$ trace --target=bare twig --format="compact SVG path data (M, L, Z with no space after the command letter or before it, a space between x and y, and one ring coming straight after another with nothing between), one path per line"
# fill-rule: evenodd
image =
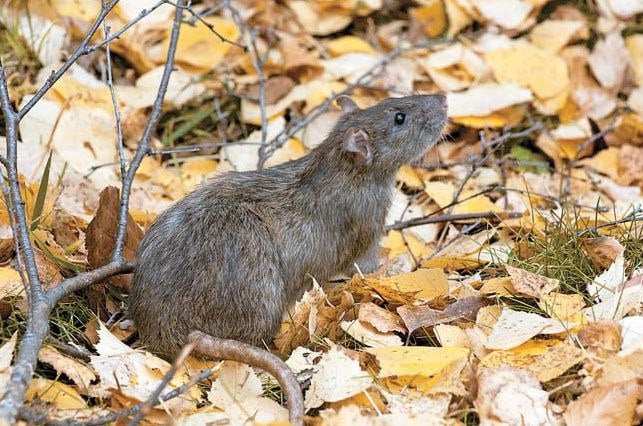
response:
M158 403L162 392L174 376L176 372L187 358L194 348L197 342L190 342L184 346L180 353L173 363L168 371L164 375L161 381L154 391L143 404L138 412L133 417L129 423L129 426L134 426L138 425L145 415L149 414L150 410Z
M183 0L178 0L173 25L165 67L155 102L148 122L133 160L122 179L122 192L119 216L117 240L112 261L104 266L64 280L57 286L44 292L39 278L32 245L30 240L23 200L20 191L17 166L17 153L18 141L17 128L21 119L45 94L64 73L83 55L90 51L89 42L118 0L107 3L103 1L101 11L78 48L56 72L52 73L44 84L19 112L15 111L10 101L4 68L0 60L0 107L5 123L7 151L7 158L3 163L7 169L8 185L3 185L7 205L11 216L15 220L14 236L18 258L23 257L28 280L29 306L26 330L20 343L9 380L9 385L0 403L0 424L14 424L22 405L27 386L34 372L40 348L48 333L49 327L49 316L53 308L60 299L73 292L104 280L114 275L132 271L132 265L126 262L122 255L122 248L124 243L129 197L134 176L144 156L149 151L149 142L152 132L158 121L169 78L173 69L174 59L183 12ZM112 91L112 99L116 106L115 95Z
M386 231L393 230L399 230L422 225L428 224L458 221L472 220L485 219L496 222L508 219L521 217L525 214L516 212L492 212L488 212L457 214L448 214L432 216L430 215L409 220L395 223L386 227Z
M131 187L135 174L141 163L144 157L149 152L149 142L153 131L157 124L160 117L163 102L167 89L170 77L173 70L174 60L183 13L183 0L178 0L166 60L166 62L156 98L148 121L138 145L137 150L131 162L130 166L122 180L121 202L115 247L112 259L118 262L123 261L123 248L126 234L129 200L131 192Z

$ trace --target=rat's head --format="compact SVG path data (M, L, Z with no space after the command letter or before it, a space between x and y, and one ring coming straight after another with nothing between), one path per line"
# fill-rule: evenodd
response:
M347 96L338 97L338 102L342 108L343 118L335 130L342 141L342 147L357 167L372 168L379 170L396 170L401 166L418 158L437 143L447 119L447 104L445 95L437 94L435 95L418 95L387 99L376 105L362 110Z

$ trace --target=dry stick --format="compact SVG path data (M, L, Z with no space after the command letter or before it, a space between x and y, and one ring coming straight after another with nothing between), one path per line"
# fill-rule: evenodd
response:
M48 91L59 78L82 56L90 52L85 50L90 41L111 10L115 7L119 0L113 0L101 7L101 11L83 39L78 47L61 67L57 70L51 73L43 85L27 103L24 107L17 112L17 120L22 119L31 109Z
M281 386L285 395L289 412L289 421L295 426L303 426L304 406L301 389L295 375L289 367L279 358L266 350L241 342L213 337L199 331L192 331L189 336L189 341L196 343L195 350L208 357L215 359L228 359L242 362L262 369L275 377Z
M110 45L109 43L105 45L106 51L107 83L109 89L113 107L117 137L117 142L121 177L125 175L127 166L126 161L123 134L123 130L120 111L113 81L113 75ZM105 38L109 37L110 28L107 24L107 20L103 22L104 26ZM102 0L104 8L105 0Z
M433 216L430 215L409 220L395 223L386 227L386 231L393 230L399 230L421 225L457 221L481 219L487 219L491 221L500 221L508 219L524 217L524 213L514 212L496 212L488 211L488 212L456 214L448 214Z
M147 126L134 159L123 181L123 187L117 239L112 262L95 270L83 273L62 282L45 293L42 289L38 274L32 245L29 239L24 203L20 194L17 167L17 126L20 120L80 56L87 53L86 48L89 41L109 12L116 4L118 0L114 0L102 8L97 18L79 47L58 71L52 73L43 86L25 106L17 113L13 108L10 102L4 69L0 60L0 108L5 118L7 150L6 166L9 182L10 200L5 200L12 210L17 223L17 251L24 256L30 291L32 296L26 330L21 341L9 381L10 385L0 403L0 422L14 423L19 411L23 404L27 386L34 372L40 347L48 333L50 312L62 297L72 292L104 280L114 275L132 271L132 265L123 260L122 249L124 243L128 203L134 174L147 150L151 133L159 118L162 103L173 67L174 58L182 15L183 0L178 0L166 63L158 94Z
M161 381L154 391L143 404L128 424L130 426L134 426L138 425L145 415L149 414L152 408L159 402L159 398L162 392L174 376L179 367L180 367L195 347L196 342L190 342L184 346L180 353L173 363L168 371L166 372Z
M136 414L144 406L144 401L138 404L119 412L114 413L84 421L77 421L72 419L60 420L47 419L45 414L35 413L27 407L23 407L20 414L23 420L34 423L43 423L47 425L58 426L99 426L114 422ZM219 369L219 365L202 371L187 382L164 394L159 399L162 403L184 394L196 384L208 378Z
M131 192L131 186L136 172L145 156L149 150L149 141L160 117L163 102L167 89L170 77L173 70L174 60L183 13L183 0L178 0L176 4L175 15L166 61L158 92L148 121L138 145L136 152L125 175L122 179L123 183L121 194L121 200L117 233L112 261L123 261L123 250L126 234L129 200Z

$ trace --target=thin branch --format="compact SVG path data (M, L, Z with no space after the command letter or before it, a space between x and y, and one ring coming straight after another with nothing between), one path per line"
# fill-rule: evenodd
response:
M112 259L116 261L122 260L124 243L126 235L129 201L134 176L144 157L149 152L149 142L160 117L163 102L174 65L174 59L179 36L181 23L183 14L183 0L178 0L164 69L159 88L149 119L139 142L137 150L126 173L122 178L121 205L120 205L118 225L114 251Z
M121 176L124 176L126 172L127 164L125 153L122 124L120 111L113 81L113 75L110 46L109 42L106 47L107 84L109 88L113 107L117 137L117 142L119 159ZM104 26L105 38L109 37L110 27L108 26L106 21L104 21ZM102 0L104 5L104 0Z
M98 30L100 26L107 16L120 0L112 0L103 7L78 47L59 69L51 73L43 85L25 105L17 112L18 120L21 120L33 107L78 59L82 56L91 52L87 48L90 41Z
M494 212L490 211L488 212L457 214L448 214L433 216L430 215L395 223L386 227L386 231L393 230L399 230L422 225L455 221L485 219L497 222L508 219L524 217L524 213L514 212Z
M162 392L176 373L179 368L184 362L195 347L196 342L191 342L184 346L180 353L162 379L156 388L140 408L138 412L136 413L128 424L130 426L135 426L139 424L145 415L149 414L152 408L158 404Z

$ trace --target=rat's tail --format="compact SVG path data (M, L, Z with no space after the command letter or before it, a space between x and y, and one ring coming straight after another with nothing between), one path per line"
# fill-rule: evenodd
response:
M239 341L214 337L199 331L192 331L189 336L189 342L195 342L195 350L203 355L215 359L220 359L241 362L262 369L275 377L281 386L285 395L288 406L290 423L294 426L299 426L303 425L304 408L302 392L295 375L289 367L279 358L266 350Z

